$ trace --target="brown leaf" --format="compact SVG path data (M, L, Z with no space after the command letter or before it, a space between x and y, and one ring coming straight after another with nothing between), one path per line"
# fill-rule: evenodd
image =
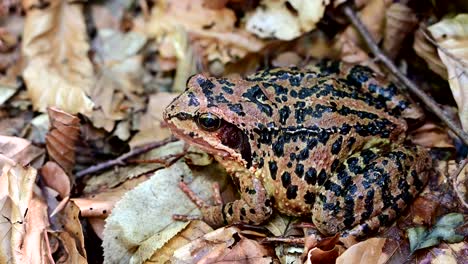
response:
M55 161L64 169L66 173L70 175L71 172L75 163L75 152L76 144L79 138L80 129L79 124L79 120L77 117L55 108L50 107L48 110L49 117L51 125L50 129L46 137L46 147L50 158Z
M231 227L227 228L220 228L180 248L174 252L173 262L195 263L271 263L272 259L269 255L271 254L268 249L256 241L248 239L241 235L239 229L235 227Z
M389 239L383 238L371 238L352 246L348 249L341 255L337 258L336 263L339 264L354 263L352 264L361 263L379 263L384 264L391 257L394 251L398 249L398 244L394 241Z
M34 146L27 140L21 138L15 137L0 136L0 168L7 164L13 165L13 166L17 163L22 166L30 165L36 168L42 165L42 163L44 160L44 150Z
M45 112L48 106L56 106L70 113L81 113L86 115L91 113L93 103L87 96L91 89L93 81L93 68L88 56L89 48L81 5L76 2L72 3L59 0L53 0L45 7L39 8L41 1L25 1L24 6L27 11L23 36L23 53L28 60L28 64L23 74L27 89L35 110Z
M415 28L417 26L418 20L415 13L410 8L405 5L401 3L393 3L386 11L386 20L384 32L383 48L387 55L388 55L392 58L396 57L401 49L400 50L401 45L408 34L410 34Z
M57 163L50 161L48 161L40 170L42 178L47 186L53 189L59 193L62 199L70 195L71 186L69 177Z
M448 133L448 129L437 125L435 123L428 121L424 125L413 131L412 131L410 135L413 143L429 148L447 148L454 149L455 147L452 139Z

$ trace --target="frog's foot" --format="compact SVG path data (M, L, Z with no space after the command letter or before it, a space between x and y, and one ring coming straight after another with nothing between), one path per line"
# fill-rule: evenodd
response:
M196 206L203 212L214 206L208 204L204 201L194 192L190 188L185 182L180 182L179 187ZM215 205L214 207L219 206L223 204L218 183L213 183L212 187L213 189L213 198ZM199 220L204 220L203 216L190 215L174 214L173 217L174 220L182 221Z

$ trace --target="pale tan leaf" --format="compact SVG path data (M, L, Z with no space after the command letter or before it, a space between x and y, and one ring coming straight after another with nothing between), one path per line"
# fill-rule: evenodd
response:
M174 252L174 256L171 262L174 263L255 263L272 263L272 258L267 248L256 241L245 238L237 227L231 227L225 228L223 227L211 232L196 240L180 248Z
M33 5L27 11L23 35L22 50L29 63L23 73L29 95L33 103L34 109L44 112L48 106L56 106L70 113L81 113L87 115L91 113L93 103L87 96L91 90L93 82L93 68L88 56L89 46L87 40L86 31L82 9L82 5L76 2L54 0L45 8L38 8Z
M185 229L175 236L168 241L160 250L156 251L154 255L147 261L144 263L169 263L173 255L174 251L183 246L195 240L214 230L208 225L202 221L192 221Z
M55 108L50 107L48 110L49 117L51 124L50 129L46 137L46 146L50 158L55 161L70 175L72 169L75 164L75 152L76 144L79 138L80 129L79 124L79 120L77 117Z
M27 258L30 252L24 252L22 248L25 237L26 230L25 219L27 211L33 195L33 189L36 178L36 170L30 166L26 168L19 165L13 166L5 165L0 176L0 214L2 218L0 221L0 236L1 240L0 259L0 263L29 263Z
M0 134L0 169L6 164L13 165L17 163L22 166L30 165L36 168L40 167L44 159L44 150L34 146L31 142L22 138L15 137L1 136Z
M412 130L410 135L413 143L429 148L450 148L455 149L454 143L452 139L448 133L448 129L437 125L429 121L420 127L413 131Z
M384 264L390 258L394 251L398 248L398 244L394 241L389 239L383 238L371 238L364 241L354 245L349 248L335 260L337 264L350 264L369 263Z
M398 54L401 49L401 45L408 34L410 34L415 28L417 26L418 20L415 13L407 6L401 3L393 3L386 11L386 21L384 31L383 49L391 58L395 58Z
M205 8L203 5L204 0L165 0L156 2L151 11L151 19L146 25L146 31L148 35L156 38L160 46L159 50L161 58L172 58L186 56L188 54L177 54L177 52L183 51L176 46L179 42L176 35L180 27L192 37L191 44L195 54L200 54L209 61L219 60L223 63L234 61L244 57L249 52L255 52L260 50L265 44L265 43L246 31L241 30L235 27L236 18L233 10L227 8L213 9ZM190 9L190 13L185 11Z
M330 0L283 0L279 1L275 0L262 0L259 6L253 11L246 14L246 29L251 32L262 38L276 38L282 40L291 40L301 35L314 29L324 14L325 8L329 4ZM293 10L288 9L288 5L293 9Z
M48 263L49 259L47 257L49 253L47 249L48 245L44 235L47 231L49 227L49 221L47 209L47 205L44 199L35 194L34 194L28 206L28 212L25 217L26 221L25 220L26 231L24 241L22 247L22 254L25 260L27 259L29 263Z
M443 78L446 79L448 78L446 68L438 56L436 47L429 42L426 38L424 34L424 28L420 27L415 33L413 47L417 55L424 59L426 61L427 65L432 71L436 73Z
M207 200L211 197L211 186L214 181L222 180L227 175L217 166L208 166L196 171L199 175L195 177L185 163L179 162L170 167L157 171L151 178L125 194L121 201L117 203L112 213L107 219L103 242L105 263L123 262L140 263L150 258L156 251L160 249L172 238L187 226L188 222L173 221L172 214L196 214L198 209L177 186L182 178L195 192L200 194L201 198ZM206 177L209 175L216 175L216 177Z
M438 46L438 53L440 58L447 68L449 84L454 98L457 104L459 112L459 116L464 130L468 130L468 53L468 14L460 14L453 18L445 19L433 25L428 28L435 40Z

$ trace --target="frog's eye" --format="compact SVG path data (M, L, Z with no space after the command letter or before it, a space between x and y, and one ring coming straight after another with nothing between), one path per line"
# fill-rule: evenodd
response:
M214 131L220 128L222 123L220 118L217 116L211 113L201 113L200 115L199 113L197 120L197 124L203 129L209 131Z

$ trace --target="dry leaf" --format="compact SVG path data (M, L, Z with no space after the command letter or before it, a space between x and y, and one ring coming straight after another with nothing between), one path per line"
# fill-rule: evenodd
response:
M47 186L53 189L59 193L62 199L69 196L70 194L71 185L69 177L57 163L50 161L48 161L40 170L42 178Z
M24 259L27 259L29 263L48 263L49 259L48 258L48 248L47 241L44 236L49 228L48 208L45 200L34 193L32 198L28 205L28 212L26 216L26 231L23 246L22 244L23 250Z
M276 38L282 40L291 40L301 35L314 29L324 14L325 8L329 3L329 0L270 0L262 0L257 8L253 11L246 14L246 27L247 31L251 32L262 38Z
M267 248L256 241L248 239L241 235L239 229L235 227L230 227L226 228L220 228L180 248L174 252L174 256L171 262L174 263L254 263L272 263L272 259L269 255L271 254Z
M426 61L427 65L432 71L436 73L443 78L446 79L448 78L446 68L440 59L437 53L437 48L428 41L425 36L424 31L426 26L421 26L415 33L413 47L417 55L424 59Z
M388 55L392 58L396 57L401 49L401 45L408 34L410 34L415 28L417 26L418 20L415 13L407 6L401 3L393 3L386 11L386 20L384 32L383 48L387 55Z
M467 71L468 67L468 14L460 14L453 18L445 19L427 28L437 43L439 56L447 68L449 84L454 98L458 106L459 114L463 129L466 131L468 130L468 75Z
M188 54L179 54L185 50L178 49L177 44L181 42L177 40L177 35L178 27L182 27L192 37L191 42L194 51L208 61L220 60L223 63L236 61L242 58L249 52L255 52L263 48L264 43L251 34L242 30L235 28L236 17L233 11L227 8L223 8L215 10L203 7L203 0L166 0L156 2L152 9L150 21L146 24L146 31L148 35L156 38L160 46L159 51L162 58L170 58L186 56Z
M147 40L143 34L135 32L131 32L123 33L108 29L102 29L98 33L95 43L97 55L96 60L98 67L98 71L96 83L93 90L90 95L95 104L95 109L91 118L93 122L94 126L110 131L114 128L115 121L124 119L133 111L137 111L143 109L144 105L144 101L141 95L143 91L142 83L143 63L143 57L137 54L145 44Z
M394 241L390 239L382 238L371 238L359 243L352 246L348 249L336 259L336 264L344 264L375 263L384 264L392 255L394 251L398 249L398 244Z
M26 166L30 165L38 169L42 164L44 160L44 150L39 148L32 145L30 141L20 138L16 137L0 136L0 169L7 164L9 164L13 166L17 163L22 166Z
M51 125L50 129L46 137L46 147L50 158L58 163L65 171L69 176L75 164L75 152L76 144L79 138L80 129L79 124L79 120L77 117L55 108L49 108L48 112Z
M29 7L24 6L27 11L23 36L22 51L29 62L23 74L27 89L35 110L45 112L48 106L56 106L70 113L81 113L87 115L91 113L93 103L87 96L90 92L93 82L93 68L88 56L89 46L87 40L86 31L82 9L82 5L78 3L58 0L52 0L48 6L42 9L35 7L38 3L30 3Z
M422 146L429 148L449 148L454 149L455 147L452 139L448 133L448 129L440 126L432 122L428 121L424 125L413 131L412 130L410 135L413 143Z
M190 188L199 194L202 199L209 200L211 196L211 188L213 181L221 180L223 173L217 166L209 166L196 173L201 174L195 177L185 163L178 162L170 167L157 171L151 178L125 194L121 201L117 203L112 213L107 219L103 242L105 263L124 262L141 263L151 257L156 251L161 249L168 241L187 226L188 222L173 221L172 214L196 214L198 209L178 187L178 182L182 180L189 183ZM209 175L216 175L216 177L206 177Z
M0 245L0 263L29 263L29 257L36 254L33 252L39 248L23 248L23 244L25 240L25 234L30 231L31 225L26 225L25 219L29 219L27 215L30 203L33 197L33 190L36 177L36 170L30 166L26 168L19 165L13 166L5 165L0 176L0 215L2 216L0 222L0 235L2 242Z
M214 231L211 227L205 223L201 221L192 221L186 228L167 242L164 247L157 251L155 253L148 261L150 263L169 263L173 255L174 251L187 244L199 238L208 233Z

